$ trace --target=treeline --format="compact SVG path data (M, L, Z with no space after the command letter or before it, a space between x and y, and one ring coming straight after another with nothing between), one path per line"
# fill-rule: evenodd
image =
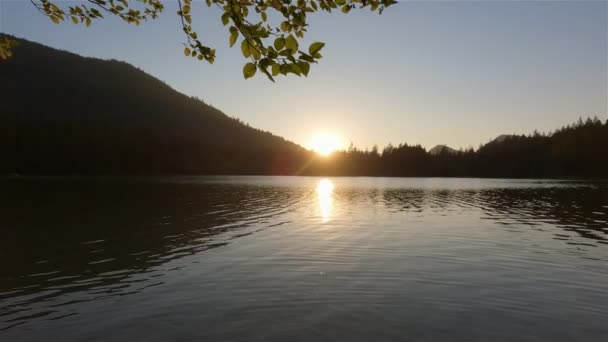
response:
M267 132L253 128L196 98L189 97L176 91L161 81L124 62L87 58L20 39L13 58L0 64L0 174L203 174L391 176L500 177L608 177L608 124L596 119L588 119L546 135L537 133L525 136L502 136L476 150L452 151L446 148L440 153L431 153L422 147L404 144L366 151L351 148L326 158L320 157L296 144Z
M363 151L353 148L337 153L327 160L317 159L309 172L316 174L355 176L425 176L450 177L541 178L608 178L608 120L603 122L597 118L588 118L562 128L550 134L542 134L535 132L529 135L504 135L480 147L476 150L471 149L452 152L447 151L437 154L431 154L419 145L402 144L395 147L390 145L381 150Z

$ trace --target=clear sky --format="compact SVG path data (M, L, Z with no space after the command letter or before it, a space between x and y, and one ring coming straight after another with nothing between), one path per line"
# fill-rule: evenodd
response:
M321 63L313 67L308 78L287 77L273 84L261 75L246 81L242 76L243 59L238 48L229 49L227 29L221 25L218 12L207 8L202 0L193 6L195 28L204 41L217 48L217 63L209 65L183 56L182 37L174 2L170 1L160 18L137 27L115 20L101 20L88 28L67 23L56 25L36 11L28 0L0 0L0 31L87 56L124 60L163 80L181 92L201 98L232 116L306 146L311 136L326 132L337 134L346 142L352 141L359 147L405 142L419 143L428 148L438 144L460 147L476 146L504 133L528 133L534 130L549 131L576 120L579 116L596 115L604 120L608 117L608 3L604 1L492 1L402 2L390 8L382 16L364 11L352 11L348 14L318 14L311 16L307 41L323 40L326 45Z

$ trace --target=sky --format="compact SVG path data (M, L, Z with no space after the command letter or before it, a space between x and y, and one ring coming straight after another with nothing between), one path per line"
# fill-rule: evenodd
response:
M217 49L217 60L212 66L183 56L183 38L174 1L167 1L165 10L159 18L136 27L111 18L96 22L89 28L67 22L57 25L42 15L27 0L0 0L0 31L86 56L124 60L155 76L187 95L196 96L255 127L269 131L308 147L312 137L321 134L335 134L346 145L351 142L361 148L403 143L420 144L429 148L441 143L456 148L476 147L501 134L530 133L535 129L548 132L583 117L596 115L605 121L608 117L608 3L604 1L425 1L403 1L389 8L381 15L363 10L351 11L348 15L319 13L309 16L310 27L304 42L321 41L326 43L320 63L312 66L308 79L290 76L272 83L260 75L248 80L243 80L242 67L245 62L238 47L229 49L227 28L221 25L220 12L206 7L203 1L196 1L192 8L194 28L205 43ZM57 4L68 5L70 1L57 0Z

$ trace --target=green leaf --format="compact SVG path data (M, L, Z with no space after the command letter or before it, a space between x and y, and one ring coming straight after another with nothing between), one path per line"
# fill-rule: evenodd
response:
M290 72L290 68L289 65L285 64L281 64L279 70L281 74L286 75L287 75L288 72Z
M342 6L346 4L346 0L336 0L335 3L340 6Z
M266 12L261 12L261 17L263 21L267 21L267 16Z
M275 39L274 44L275 49L278 51L282 50L285 46L285 40L283 37L279 37Z
M261 56L260 51L258 46L250 46L250 48L251 56L256 60L260 59Z
M274 83L275 81L273 77L272 78L271 74L266 71L262 71L265 73L269 80L273 82Z
M230 36L229 40L230 46L231 47L234 45L238 37L238 30L236 27L232 26L231 28L230 26Z
M301 75L301 70L297 64L295 63L288 65L290 69L291 72L299 76Z
M273 64L272 65L272 76L277 76L280 72L280 64L275 64L277 63Z
M325 45L325 43L321 42L313 42L309 47L309 53L312 57L313 56L322 49Z
M248 41L245 39L244 39L241 44L241 49L242 53L245 58L249 58L251 55L250 47Z
M307 77L310 69L310 64L306 62L301 61L297 63L302 73L303 74Z
M342 12L346 14L346 13L350 12L351 8L352 7L348 4L347 4L343 6L342 7Z
M286 40L285 43L285 47L290 50L294 53L297 52L298 48L298 44L297 40L292 36L294 35L289 35Z
M191 51L187 46L184 50L184 55L186 56L190 56L191 52Z
M243 71L244 78L247 79L253 77L255 74L257 69L255 65L255 64L251 63L248 63L244 66Z
M258 63L258 68L263 71L265 71L267 69L271 62L270 59L266 58L262 58Z
M292 50L288 49L284 49L279 52L279 55L287 57L292 56L293 52Z
M230 14L227 12L225 12L221 17L222 22L224 26L228 25L230 17Z
M78 20L77 17L73 16L71 18L74 24L78 24Z
M184 5L186 6L183 6L182 10L184 14L189 14L190 12L190 6L188 5Z
M291 26L288 21L283 21L280 26L281 30L285 32L288 32L290 30Z

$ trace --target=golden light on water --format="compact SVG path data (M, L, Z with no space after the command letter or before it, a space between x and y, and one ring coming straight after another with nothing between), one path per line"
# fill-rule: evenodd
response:
M331 134L320 134L313 137L310 142L309 147L314 151L319 154L324 156L328 156L335 151L341 147L341 143L340 139L336 136Z
M318 200L319 210L323 222L328 222L331 216L332 209L333 203L333 196L334 185L332 181L324 177L317 185L316 190L318 196Z

